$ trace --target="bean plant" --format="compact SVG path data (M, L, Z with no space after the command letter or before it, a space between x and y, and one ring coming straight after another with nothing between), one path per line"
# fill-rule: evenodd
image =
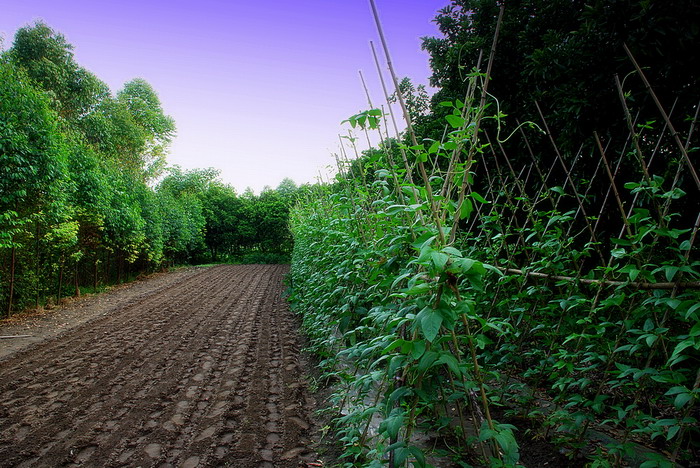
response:
M680 219L672 208L686 196L678 181L640 172L639 180L620 181L609 171L610 194L587 193L587 180L605 176L608 155L593 148L588 157L601 159L595 174L569 175L558 183L544 165L514 168L499 147L504 138L518 138L541 130L531 122L509 130L494 98L478 99L485 75L472 72L466 99L441 103L447 110L445 139L416 143L387 139L354 162L339 160L339 173L333 182L318 186L302 198L290 214L294 242L291 277L293 306L301 315L311 346L335 391L336 430L343 447L342 466L435 466L435 460L453 459L455 466L519 466L522 437L547 439L569 457L587 460L590 466L675 466L697 456L700 346L700 264L695 243L698 225ZM353 129L376 129L382 125L383 111L374 109L351 116L347 122ZM616 157L634 161L645 158L638 146ZM534 194L526 179L540 176L542 184ZM619 224L602 228L598 219L616 219Z

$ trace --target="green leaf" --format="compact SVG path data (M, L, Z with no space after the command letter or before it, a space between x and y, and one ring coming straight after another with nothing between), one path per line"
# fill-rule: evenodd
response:
M445 117L448 122L452 127L456 129L461 127L465 124L465 120L462 117L455 115L450 114Z
M690 393L679 393L674 400L674 406L679 410L690 401L693 399L693 395Z
M470 194L470 196L475 200L481 203L486 204L489 202L478 193L473 191Z
M615 258L621 258L625 256L626 252L624 248L616 248L611 250L611 256Z
M448 261L449 257L444 253L433 251L431 255L431 260L437 271L443 271Z
M389 416L380 423L379 429L378 429L380 433L385 434L386 438L392 439L398 437L399 432L401 428L404 424L404 414L402 408L394 408L391 412Z
M443 320L442 314L428 306L419 312L419 313L416 317L420 324L421 330L427 341L432 342L436 337L441 327Z
M565 193L562 187L560 186L556 186L551 188L550 187L550 191L554 192L560 195L562 195Z
M426 372L429 368L433 366L435 362L438 358L438 353L431 351L426 351L423 355L418 363L418 372Z
M473 205L469 198L464 198L464 199L461 206L460 207L460 219L465 219L469 218L469 217L473 211Z
M418 294L422 294L427 292L431 289L431 285L429 283L425 282L420 282L408 288L403 290L404 293L413 295Z
M452 372L456 377L460 377L462 374L459 364L458 360L452 354L446 353L441 353L440 358L436 361L439 363L446 364Z
M676 426L671 426L668 431L668 433L666 437L666 440L670 440L678 433L681 428L681 426L679 425L674 425Z
M426 349L426 345L424 340L418 340L420 341L416 341L412 342L411 357L416 360L420 358L424 354Z
M440 143L438 141L434 141L428 150L428 153L433 154L437 153L440 147Z
M451 255L455 257L462 257L462 255L461 251L451 246L446 246L448 247L444 247L441 251L449 255Z
M408 447L410 454L415 458L415 462L413 464L415 468L428 468L431 466L427 464L425 456L422 450L414 445Z
M676 274L679 270L681 268L673 266L669 266L665 268L665 276L668 282L671 282Z
M692 337L696 337L700 336L700 322L697 322L691 329L689 335Z

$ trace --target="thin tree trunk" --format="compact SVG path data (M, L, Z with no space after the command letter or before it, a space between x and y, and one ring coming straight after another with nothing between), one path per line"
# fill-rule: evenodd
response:
M76 260L74 276L74 280L75 294L74 292L75 297L80 297L81 294L79 286L79 264Z
M63 277L63 262L62 260L59 269L59 277L57 294L56 301L56 305L59 305L60 303L62 291Z
M123 259L123 255L121 252L117 254L117 284L121 284L122 280Z
M104 269L104 283L106 284L110 284L110 279L109 277L110 273L110 269L111 253L108 249L107 254L107 256Z
M95 292L97 291L98 279L98 260L99 259L95 258L94 265L93 288Z
M11 252L10 280L9 287L9 295L8 302L7 317L9 318L11 314L12 310L13 297L14 291L15 275L16 253L16 248L17 247L13 246Z
M35 266L35 277L37 282L35 290L35 308L38 309L40 300L40 281L39 277L40 271L39 245L39 224L37 221L35 224L35 252L34 256Z

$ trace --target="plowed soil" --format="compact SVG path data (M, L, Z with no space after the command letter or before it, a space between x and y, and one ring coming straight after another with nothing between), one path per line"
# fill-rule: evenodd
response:
M307 394L302 373L296 323L282 296L287 267L254 265L209 267L160 281L136 294L128 289L111 293L109 301L98 304L102 313L60 334L0 358L0 467L23 467L96 466L183 467L227 466L236 467L298 467L313 459L308 440L312 400Z

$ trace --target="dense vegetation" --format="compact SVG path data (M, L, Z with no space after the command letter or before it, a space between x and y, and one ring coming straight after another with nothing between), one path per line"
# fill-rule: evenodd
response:
M697 6L685 1L670 10L651 1L607 2L508 2L503 14L495 57L489 53L500 9L492 1L456 1L437 17L446 39L425 39L435 72L434 83L443 87L429 105L420 90L403 81L412 125L396 140L387 138L383 113L376 108L350 117L353 128L381 129L383 143L354 162L340 161L336 182L317 188L293 209L292 303L299 312L327 377L337 389L335 426L344 447L343 466L430 466L430 455L450 458L459 466L517 466L529 441L546 441L581 465L665 467L688 464L699 457L700 343L700 264L698 246L700 184L696 176L698 89L687 67L697 55ZM537 112L534 99L547 99L547 111ZM632 18L630 30L618 28Z
M3 312L55 302L67 294L79 294L82 287L94 289L136 274L174 263L218 261L284 261L292 247L286 219L297 188L289 179L257 196L249 191L239 195L233 188L218 181L215 169L185 171L166 167L165 154L176 129L173 120L164 113L156 91L143 79L133 79L113 96L106 84L75 62L69 42L43 23L19 29L11 47L0 56L0 306Z

